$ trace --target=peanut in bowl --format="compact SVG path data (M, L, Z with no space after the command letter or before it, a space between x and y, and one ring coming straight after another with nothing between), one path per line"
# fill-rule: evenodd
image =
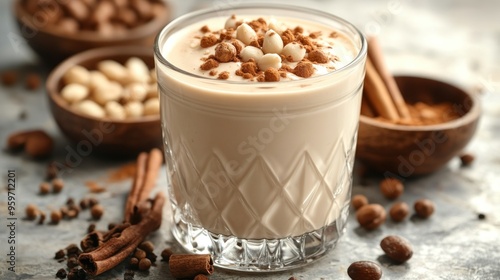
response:
M95 75L97 69L105 70L106 66L111 68L110 75L115 75L114 79L118 79L117 73L122 73L126 66L122 66L122 70L113 70L113 67L118 67L134 61L142 60L147 68L154 69L154 63L153 54L150 48L139 46L132 46L128 47L112 47L89 50L75 55L67 59L57 66L50 74L47 80L46 87L51 112L59 128L68 139L78 145L90 146L95 153L116 156L134 156L143 151L162 146L160 118L157 107L155 111L144 114L144 106L149 101L159 97L143 96L143 108L136 111L140 104L136 101L131 101L134 105L127 109L124 99L138 97L123 96L125 92L119 97L111 97L102 96L96 99L96 89L87 89L86 97L78 96L78 91L83 88L71 90L72 94L63 95L70 85L79 85L75 82L68 84L67 79L78 79L75 69L87 69ZM109 104L122 107L126 114L114 112ZM154 76L149 72L148 84L155 85ZM117 82L108 76L104 75L116 87ZM112 92L110 87L104 90L105 94ZM109 62L112 66L101 65ZM129 83L131 87L135 84ZM73 72L73 76L68 74Z
M171 20L171 5L165 0L109 1L83 0L62 1L50 0L43 1L33 0L14 0L13 5L14 15L21 35L42 60L53 66L72 55L89 49L113 46L129 46L142 45L152 47L156 34Z
M479 101L477 96L451 84L441 81L429 78L410 76L396 76L395 80L406 102L418 110L420 114L425 113L419 107L419 103L427 104L424 106L440 106L445 103L447 110L440 110L438 115L432 117L441 121L424 123L396 123L382 120L376 117L372 117L362 114L360 117L356 157L360 162L370 169L388 175L406 178L417 175L426 175L443 168L449 161L460 153L473 137L479 121L481 112Z

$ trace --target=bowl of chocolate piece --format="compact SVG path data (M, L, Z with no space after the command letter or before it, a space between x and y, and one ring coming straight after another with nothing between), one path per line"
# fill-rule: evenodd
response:
M426 175L441 169L453 158L459 155L472 138L476 130L481 114L480 103L477 96L449 82L428 77L410 76L391 76L383 65L377 43L372 38L369 42L369 57L367 61L364 89L359 126L356 158L369 169L390 176L405 178L418 175Z
M67 138L76 145L75 151L87 155L93 152L106 155L128 157L135 156L140 152L162 147L162 140L159 110L159 103L153 54L149 47L139 46L128 46L124 47L112 47L93 49L72 56L65 60L52 71L47 79L46 86L51 113L60 129Z
M15 0L14 5L15 18L22 36L30 47L38 54L43 61L53 65L74 54L88 49L109 46L144 45L152 47L155 37L159 30L169 22L171 18L170 5L164 0L111 0L107 1L89 0L73 0L69 1L47 0Z

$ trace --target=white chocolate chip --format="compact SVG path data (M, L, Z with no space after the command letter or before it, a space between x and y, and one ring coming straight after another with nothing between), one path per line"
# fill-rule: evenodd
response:
M237 27L236 32L236 38L244 43L244 44L249 45L252 41L257 39L257 35L255 31L249 25L245 23L242 24Z
M277 33L273 30L268 30L265 35L264 37L262 49L264 53L271 53L280 54L283 49L283 42L279 34Z
M111 101L107 103L106 102L105 109L107 116L113 119L122 120L126 118L126 113L124 108L122 105L115 101Z
M86 98L89 94L89 89L85 86L77 83L73 83L65 86L61 91L61 95L68 103L72 104L80 101Z
M101 118L105 117L105 112L103 108L93 101L91 100L84 100L74 105L74 109L82 114L83 114L97 118Z
M287 59L291 59L291 61L296 62L301 61L304 57L306 53L306 49L300 44L295 42L293 42L284 46L282 53Z
M123 98L127 101L143 101L146 97L148 93L148 88L147 84L138 83L134 83L127 86L126 87L123 96Z
M101 87L96 88L93 92L92 98L98 103L98 104L103 105L110 101L115 101L119 100L122 96L123 92L123 87L119 84L116 82L109 82L109 83Z
M256 47L251 46L247 46L240 51L240 55L243 61L245 62L251 59L253 59L256 61L258 61L264 54L261 49Z
M143 115L144 109L144 105L140 102L136 101L132 101L125 104L124 108L127 116L129 118L135 118L140 117Z
M65 84L78 84L86 86L89 84L90 76L89 71L85 68L81 66L77 65L76 65L72 67L64 74L63 80L64 79Z
M142 59L135 57L131 57L126 61L125 66L127 69L129 73L130 80L133 82L140 82L145 83L149 82L150 78L149 68Z
M260 70L265 71L269 68L279 69L282 65L281 61L281 57L277 54L273 53L269 53L262 56L257 62L258 66Z
M224 28L227 29L231 28L234 29L236 28L236 25L237 21L235 16L232 16L230 17L226 20Z
M102 87L106 85L110 82L109 80L102 72L98 71L90 71L89 74L90 78L89 83L89 87L92 91L93 90L97 88Z
M282 23L278 21L274 18L271 18L268 23L268 28L273 30L279 34L281 35L285 29Z
M143 114L146 115L158 115L160 111L160 103L158 98L150 98L152 99L148 99L144 104L144 110Z
M115 81L125 84L129 83L130 80L129 73L126 67L125 67L121 64L115 61L111 60L105 60L98 63L97 68L100 71L109 79Z

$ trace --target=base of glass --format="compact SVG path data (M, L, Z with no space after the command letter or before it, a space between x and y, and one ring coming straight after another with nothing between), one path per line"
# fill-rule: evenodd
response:
M179 220L173 227L172 231L174 236L177 240L187 251L197 254L211 254L213 257L214 265L221 268L230 270L250 272L266 272L287 270L303 266L323 256L328 251L335 246L340 237L344 231L345 220L341 214L340 219L344 221L336 221L320 229L300 236L277 239L245 239L217 234L212 233L205 229Z

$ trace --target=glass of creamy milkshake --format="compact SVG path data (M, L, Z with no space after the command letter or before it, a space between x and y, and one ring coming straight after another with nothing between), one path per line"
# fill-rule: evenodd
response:
M158 36L154 47L161 104L161 115L169 184L168 188L173 211L173 234L183 247L191 253L211 253L217 266L240 271L267 271L284 270L305 264L323 255L333 247L343 232L348 213L367 45L363 36L353 25L331 14L292 6L247 4L212 10L199 11L178 18L165 27Z

